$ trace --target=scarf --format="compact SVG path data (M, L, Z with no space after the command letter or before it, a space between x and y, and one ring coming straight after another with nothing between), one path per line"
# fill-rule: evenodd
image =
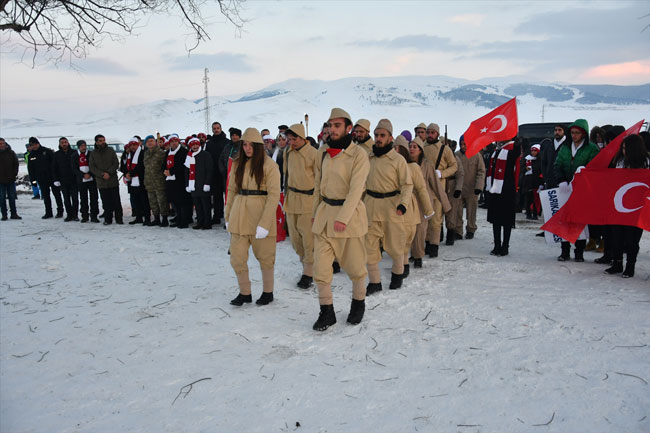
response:
M88 151L87 149L85 153L81 153L78 149L79 159L79 169L82 173L86 174L90 172L89 166L88 155ZM90 182L94 180L92 176L87 179L86 178L82 178L82 182Z
M335 157L337 155L345 149L348 148L352 141L352 137L349 134L338 140L329 140L327 144L330 148L326 149L331 158Z
M174 166L175 160L175 155L181 147L180 145L175 149L177 150L174 150L170 148L166 161L166 168L167 170L171 170ZM170 174L170 176L167 176L165 180L170 181L176 180L176 176L174 174Z
M525 173L526 176L531 175L532 175L532 167L533 161L534 161L538 158L531 155L527 155L525 159L526 168Z
M506 173L506 165L509 152L514 149L514 142L510 142L500 149L496 149L491 156L489 165L490 169L486 184L487 190L493 194L501 194ZM519 165L516 161L514 168L515 189L519 188L517 184L519 175Z
M196 153L189 151L184 164L189 170L188 183L188 187L190 192L195 191L196 169L196 161L195 157L201 152L200 146Z
M390 151L391 151L393 147L393 143L392 142L387 145L382 147L378 147L377 145L373 145L373 153L376 157L380 157L386 154Z
M554 139L554 146L556 151L557 151L560 145L565 141L566 137L567 136L563 136L561 140Z
M129 173L137 167L141 150L141 146L138 146L137 150L132 154L130 153L127 157L126 168L127 166L127 172ZM136 173L131 176L131 187L140 187L140 182L139 177Z
M584 145L585 141L585 139L584 139L579 143L577 144L573 142L572 142L571 146L572 156L574 159L579 149Z

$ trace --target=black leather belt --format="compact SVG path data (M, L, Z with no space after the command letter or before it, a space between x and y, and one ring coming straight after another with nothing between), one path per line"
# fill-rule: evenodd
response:
M400 191L398 190L393 191L385 193L381 193L369 190L365 190L367 194L374 198L379 198L379 199L391 197L396 196L400 194Z
M239 195L248 196L261 196L268 195L268 191L256 190L250 190L243 189L238 192Z
M330 199L326 197L322 196L323 201L327 204L333 206L341 206L343 205L345 201L344 199L336 200Z
M302 190L292 187L288 186L287 189L294 192L307 195L313 195L314 191L313 187L311 190Z

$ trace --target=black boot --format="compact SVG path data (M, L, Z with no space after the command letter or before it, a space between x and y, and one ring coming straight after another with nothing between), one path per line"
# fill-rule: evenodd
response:
M160 226L161 222L160 220L160 216L159 215L155 215L153 220L151 221L150 225L153 226Z
M332 265L334 275L340 272L340 266L338 262L336 261L334 261Z
M52 211L46 211L46 212L42 217L42 219L48 219L53 217Z
M138 216L132 221L127 224L132 225L140 223L143 223L143 221L142 217Z
M501 256L507 256L509 253L509 246L504 244L502 244L498 255Z
M15 212L12 212L10 216L10 219L15 220L19 220L23 219Z
M421 269L422 267L422 258L417 258L415 259L414 260L414 268L417 269Z
M382 291L382 287L381 282L377 283L370 283L367 285L366 292L366 296L372 295L373 294Z
M317 321L313 324L313 329L319 331L323 331L336 323L336 319L334 310L333 305L320 305L320 312Z
M465 236L465 239L473 239L474 237L474 233L472 232L467 232Z
M404 266L404 270L402 276L403 279L407 278L409 276L410 272L410 266L409 264L405 264Z
M352 299L351 306L349 314L347 318L347 322L353 325L359 324L362 320L365 312L365 300L358 300Z
M445 244L449 246L455 245L454 244L456 238L456 235L454 230L448 229L447 232L447 236Z
M244 295L240 294L238 294L236 298L235 298L230 301L230 305L241 306L245 303L251 303L252 301L252 295Z
M604 254L603 256L594 260L595 263L601 264L605 264L610 265L612 262L612 258L608 254Z
M430 258L434 258L438 257L438 254L439 246L434 244L430 244L429 252L426 254L428 254Z
M389 287L389 289L393 290L401 288L403 279L403 274L399 274L391 273L391 281Z
M460 233L456 231L454 231L455 235L455 240L461 240L463 239L463 235Z
M168 227L169 225L168 218L167 216L163 216L162 219L162 221L160 225L162 227Z
M263 292L259 299L255 301L257 305L266 305L272 302L273 302L274 297L273 296L273 292Z
M575 252L574 250L575 257L575 261L578 262L584 262L584 258L583 254L585 249L586 244L586 240L577 240L575 243Z
M58 209L56 214L55 218L61 218L63 217L63 213L64 213L62 209Z
M626 263L625 269L622 274L623 279L624 278L630 278L634 276L636 259L631 259L628 255L628 259Z
M561 255L556 259L559 261L565 261L569 260L570 256L570 243L568 242L562 242L561 245Z
M444 232L441 227L440 238L440 240L439 240L441 244L444 240Z
M611 267L606 269L605 272L609 274L615 274L623 272L623 267L622 260L614 260L612 265Z
M303 274L296 286L302 289L307 289L312 286L313 282L313 277L309 276Z

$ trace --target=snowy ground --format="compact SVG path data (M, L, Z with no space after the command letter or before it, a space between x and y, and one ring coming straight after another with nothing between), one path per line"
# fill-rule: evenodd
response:
M224 230L200 231L73 223L41 219L43 204L20 194L17 207L24 220L0 223L0 300L0 431L5 432L412 432L649 432L650 424L650 237L645 232L635 279L603 275L603 266L592 263L595 253L587 253L587 263L557 263L559 249L534 236L538 226L520 220L511 241L510 257L489 257L491 233L482 210L476 239L441 248L441 256L411 274L401 291L386 291L368 298L366 317L359 327L346 325L351 286L344 275L335 276L335 307L339 323L322 334L310 329L319 312L316 293L295 288L301 270L288 241L278 244L275 302L268 306L231 307L228 302L238 292L227 254L228 238ZM251 258L254 298L261 292L261 274ZM387 287L391 265L384 259L381 275Z

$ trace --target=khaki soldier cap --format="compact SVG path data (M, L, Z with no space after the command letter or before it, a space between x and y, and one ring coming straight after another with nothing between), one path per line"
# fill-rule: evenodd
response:
M306 139L306 137L304 125L303 125L299 123L298 124L294 124L292 125L288 128L288 132L291 132L303 139Z
M378 123L374 130L375 132L379 129L383 129L388 131L391 135L393 134L393 130L392 123L387 119L381 119Z
M254 143L263 144L264 142L260 133L256 128L248 127L245 131L242 137L242 140Z
M434 130L439 133L440 133L440 128L438 124L434 123L430 123L427 128L427 130Z
M339 118L343 118L348 119L352 124L352 119L350 115L344 110L340 108L333 108L329 117L328 120L329 121L333 119Z
M370 121L366 119L359 119L354 126L359 126L366 130L366 131L370 132Z
M404 136L400 135L394 140L394 145L395 147L400 146L404 147L407 151L409 150L408 145L408 141Z
M426 127L425 123L422 122L418 124L414 129L414 130L421 129L419 128L424 129L426 130L427 126Z
M416 144L421 148L419 149L423 150L424 144L420 137L416 137L411 141Z

